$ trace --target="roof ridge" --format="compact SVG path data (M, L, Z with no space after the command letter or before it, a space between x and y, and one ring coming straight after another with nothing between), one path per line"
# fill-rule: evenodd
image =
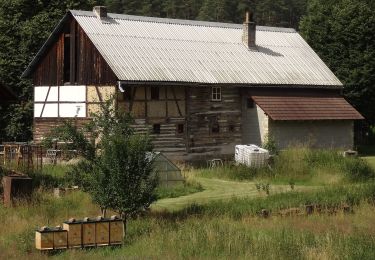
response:
M193 26L214 27L223 28L240 29L244 28L242 24L229 23L191 20L177 19L169 18L153 17L132 15L124 14L108 13L109 18L115 19L126 20L138 21L159 23L172 24L189 25ZM260 31L284 32L287 33L296 33L296 30L292 28L275 27L263 26L257 26L257 30ZM82 16L95 17L94 13L90 11L74 10L69 10L73 16Z

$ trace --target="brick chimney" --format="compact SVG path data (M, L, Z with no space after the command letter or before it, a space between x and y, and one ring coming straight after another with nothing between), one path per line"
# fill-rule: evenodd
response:
M256 45L256 24L254 20L253 19L253 15L251 12L247 11L246 14L246 19L243 25L243 31L242 40L245 45L249 48L255 47Z
M97 18L101 19L102 18L106 18L107 16L107 7L105 6L94 6L93 9L94 14L98 17Z

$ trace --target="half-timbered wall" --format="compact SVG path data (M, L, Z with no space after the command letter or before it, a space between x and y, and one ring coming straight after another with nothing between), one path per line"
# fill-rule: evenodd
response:
M190 153L200 153L219 156L225 154L233 154L235 145L241 143L241 100L239 88L221 87L221 101L212 101L212 87L190 87L188 91L187 101L188 117L188 148Z
M148 133L152 137L155 150L164 152L171 158L181 159L186 153L186 108L185 87L177 86L123 86L124 93L118 93L118 109L130 113L135 120L134 127L137 133Z

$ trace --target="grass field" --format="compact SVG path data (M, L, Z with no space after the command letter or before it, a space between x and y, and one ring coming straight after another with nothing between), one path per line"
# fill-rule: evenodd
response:
M160 197L164 197L153 204L150 213L130 219L128 224L126 238L122 247L62 251L51 254L41 254L34 249L34 233L36 228L46 225L55 226L72 217L79 219L87 216L92 217L101 214L98 206L93 204L88 194L80 191L59 199L53 197L48 188L63 180L65 167L45 169L45 176L38 176L36 183L41 187L35 194L31 203L26 203L13 208L5 208L0 204L0 259L121 259L125 258L180 259L364 259L375 259L375 183L372 175L375 169L375 157L366 157L362 160L352 159L345 160L331 153L312 154L308 151L291 151L284 162L275 162L273 172L266 169L255 171L240 167L229 166L215 169L191 169L185 172L190 184L170 190L159 191ZM286 209L293 208L303 209L306 204L318 205L321 211L310 216L296 215L286 217L278 214ZM271 217L264 219L258 215L262 208L271 211ZM261 187L258 191L259 184L270 184L269 196ZM353 213L344 213L343 206L349 206ZM291 180L295 185L293 191L290 184Z

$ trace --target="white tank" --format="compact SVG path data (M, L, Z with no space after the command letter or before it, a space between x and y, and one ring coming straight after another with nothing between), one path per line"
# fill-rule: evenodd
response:
M250 167L254 167L258 168L264 166L267 162L269 158L269 151L267 150L252 144L248 145L236 145L235 148L235 161L240 164L244 164Z

